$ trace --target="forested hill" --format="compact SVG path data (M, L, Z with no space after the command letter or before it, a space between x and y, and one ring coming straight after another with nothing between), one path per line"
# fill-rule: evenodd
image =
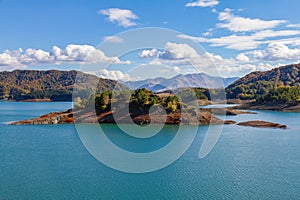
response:
M232 84L228 86L226 90L227 94L227 98L253 99L272 102L273 101L284 101L282 102L300 100L300 64L293 64L284 66L267 71L259 72L253 72L239 79Z
M48 71L26 70L17 70L10 72L0 72L0 99L11 100L43 99L49 99L53 101L72 101L72 93L75 81L75 79L78 86L75 88L79 88L81 92L91 92L92 88L98 84L98 88L99 92L107 91L112 90L116 82L112 80L102 79L94 75L86 74L81 72L75 71L62 71L52 70Z

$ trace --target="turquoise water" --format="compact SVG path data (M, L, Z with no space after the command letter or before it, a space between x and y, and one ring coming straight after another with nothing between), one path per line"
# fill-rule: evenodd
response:
M71 107L70 103L30 103L0 102L0 199L204 199L219 198L230 199L300 199L300 127L299 123L300 113L284 113L265 111L258 111L258 115L247 115L231 116L227 118L237 121L244 121L254 119L259 119L286 124L289 128L285 130L252 128L233 125L226 125L217 144L208 156L200 160L197 155L208 127L200 127L196 138L191 146L183 156L171 165L159 171L143 174L129 174L113 170L100 163L90 155L82 144L73 125L16 126L6 125L7 122L34 117L52 111L64 110ZM176 133L176 126L167 126L160 135L152 138L149 143L136 139L128 140L115 125L105 125L104 129L109 130L109 138L123 148L138 152L149 151L160 148L170 141Z

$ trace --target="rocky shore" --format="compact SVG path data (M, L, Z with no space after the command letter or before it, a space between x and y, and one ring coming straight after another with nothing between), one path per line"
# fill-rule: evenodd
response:
M20 121L11 123L13 125L34 125L41 124L39 125L45 124L43 125L50 124L63 124L74 123L74 119L72 109L69 109L69 110L61 112L55 112L43 115L37 118L25 120Z
M93 111L82 110L78 111L74 111L71 109L61 112L55 112L40 116L41 117L10 123L13 125L33 125L60 124L83 123L95 123L112 124L119 123L128 124L133 122L139 125L146 125L151 123L158 124L163 124L175 125L182 124L189 125L230 124L235 124L241 126L247 126L263 128L277 128L284 129L288 126L275 123L263 121L250 121L238 123L234 121L230 120L222 120L214 116L214 114L221 115L255 114L257 113L252 112L246 112L229 108L216 108L212 109L199 109L198 113L193 112L175 113L164 114L154 113L150 115L148 114L130 113L124 114L121 109L118 114L111 111L106 112L98 113L97 114Z
M154 123L159 124L163 123L168 124L182 124L197 125L220 124L235 124L236 122L228 120L224 121L214 116L208 111L199 110L199 113L182 113L184 114L176 113L171 113L163 115L154 113L151 117L147 114L128 113L127 116L118 114L114 116L112 111L105 112L95 115L95 112L90 111L88 112L79 111L73 112L71 109L66 111L50 113L33 119L24 120L11 123L14 125L20 125L43 124L55 124L80 123L129 123L131 122L131 120L135 123L140 125Z

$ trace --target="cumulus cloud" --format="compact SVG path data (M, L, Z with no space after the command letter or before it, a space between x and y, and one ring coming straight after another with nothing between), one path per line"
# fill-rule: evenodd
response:
M97 63L105 63L126 64L130 64L130 61L122 61L117 57L108 57L101 51L92 46L88 45L75 45L67 45L66 49L61 49L55 45L52 49L53 50L49 52L39 49L34 49L30 48L25 50L21 49L15 50L14 51L6 50L0 54L0 63L1 69L12 69L24 67L29 66L34 66L46 64L76 63L82 64Z
M174 64L181 64L179 65L187 64L192 61L196 61L196 59L200 57L199 56L198 54L193 48L186 44L180 44L168 42L165 46L164 48L165 49L160 51L156 49L146 50L144 50L139 54L141 58L152 58L156 59L152 61L151 64L159 64L163 62L165 63Z
M101 10L97 13L107 16L109 21L123 27L129 27L137 25L135 21L134 20L138 19L138 16L137 16L130 10L115 8L109 8L111 9Z
M8 53L4 53L0 54L0 69L4 70L8 70L10 66L13 66L13 70L14 69L18 67L23 67L23 65L19 62L17 58L13 56Z
M226 59L222 58L222 56L207 52L200 54L193 48L187 44L183 43L175 43L167 42L164 48L165 49L160 51L156 49L148 50L143 51L139 54L141 58L153 58L149 64L156 65L166 64L168 65L177 66L182 65L193 66L200 70L209 67L213 67L220 64L226 64L230 65L236 61L233 59ZM178 68L175 69L178 70Z
M191 67L203 72L210 74L218 73L227 77L240 75L241 76L253 71L265 71L273 68L279 66L272 61L290 61L295 62L295 60L299 60L300 54L300 48L290 49L286 46L281 44L277 44L269 45L267 49L263 50L240 53L233 58L223 58L222 56L207 52L200 54L197 51L187 44L183 43L175 43L167 42L163 50L151 49L153 50L145 50L139 54L141 58L153 59L148 63L151 65L161 65L163 64L173 66L173 70L178 73L183 73L187 70L191 69Z
M149 50L144 50L140 53L139 54L140 57L143 58L152 58L157 56L159 52L157 49L153 49Z
M197 0L197 1L188 3L184 6L188 7L213 7L219 4L219 1L217 0Z
M102 78L116 80L123 81L127 81L131 80L131 79L130 75L117 70L110 70L105 69L101 70L94 72L93 73L98 76Z
M250 60L250 58L243 53L241 53L236 56L236 60L239 62L249 62Z
M129 64L128 60L124 62L119 60L119 58L115 57L108 57L101 51L92 46L88 45L69 45L63 50L55 46L53 48L53 55L55 55L55 60L58 61L72 62L87 63L113 63L111 62L118 64Z
M271 69L275 67L278 67L267 63L259 63L255 64L243 64L230 66L226 65L222 65L218 66L218 69L223 76L229 77L233 75L234 74L240 74L241 76L249 73L255 71L266 71Z
M283 44L277 43L270 43L267 48L263 50L257 50L250 52L254 59L269 61L288 61L299 60L300 56L300 48L294 48L292 49L287 46Z
M236 32L247 32L263 30L277 27L278 26L288 22L285 20L270 20L254 19L237 16L233 14L231 9L225 9L224 11L219 13L219 17L217 18L223 23L219 23L218 22L217 27L221 28L225 28L231 31Z

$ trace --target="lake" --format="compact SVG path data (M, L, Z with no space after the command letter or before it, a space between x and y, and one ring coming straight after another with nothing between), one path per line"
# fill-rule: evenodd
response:
M38 125L18 126L6 125L10 122L35 117L49 112L65 110L71 107L71 103L63 102L42 102L38 103L28 102L0 102L0 199L158 199L258 199L300 199L300 130L300 113L286 113L267 111L257 111L258 115L250 115L228 116L227 120L244 121L260 119L288 125L288 130L254 128L231 125L225 125L220 138L212 151L203 159L199 159L198 154L208 127L204 126L199 127L195 140L187 151L177 161L165 168L151 173L133 174L116 171L97 161L86 149L80 140L74 125ZM104 125L110 139L121 147L136 152L145 152L161 148L171 140L176 132L176 126L166 126L161 133L150 139L148 143L140 139L127 139L115 125ZM188 127L185 131L188 135Z

